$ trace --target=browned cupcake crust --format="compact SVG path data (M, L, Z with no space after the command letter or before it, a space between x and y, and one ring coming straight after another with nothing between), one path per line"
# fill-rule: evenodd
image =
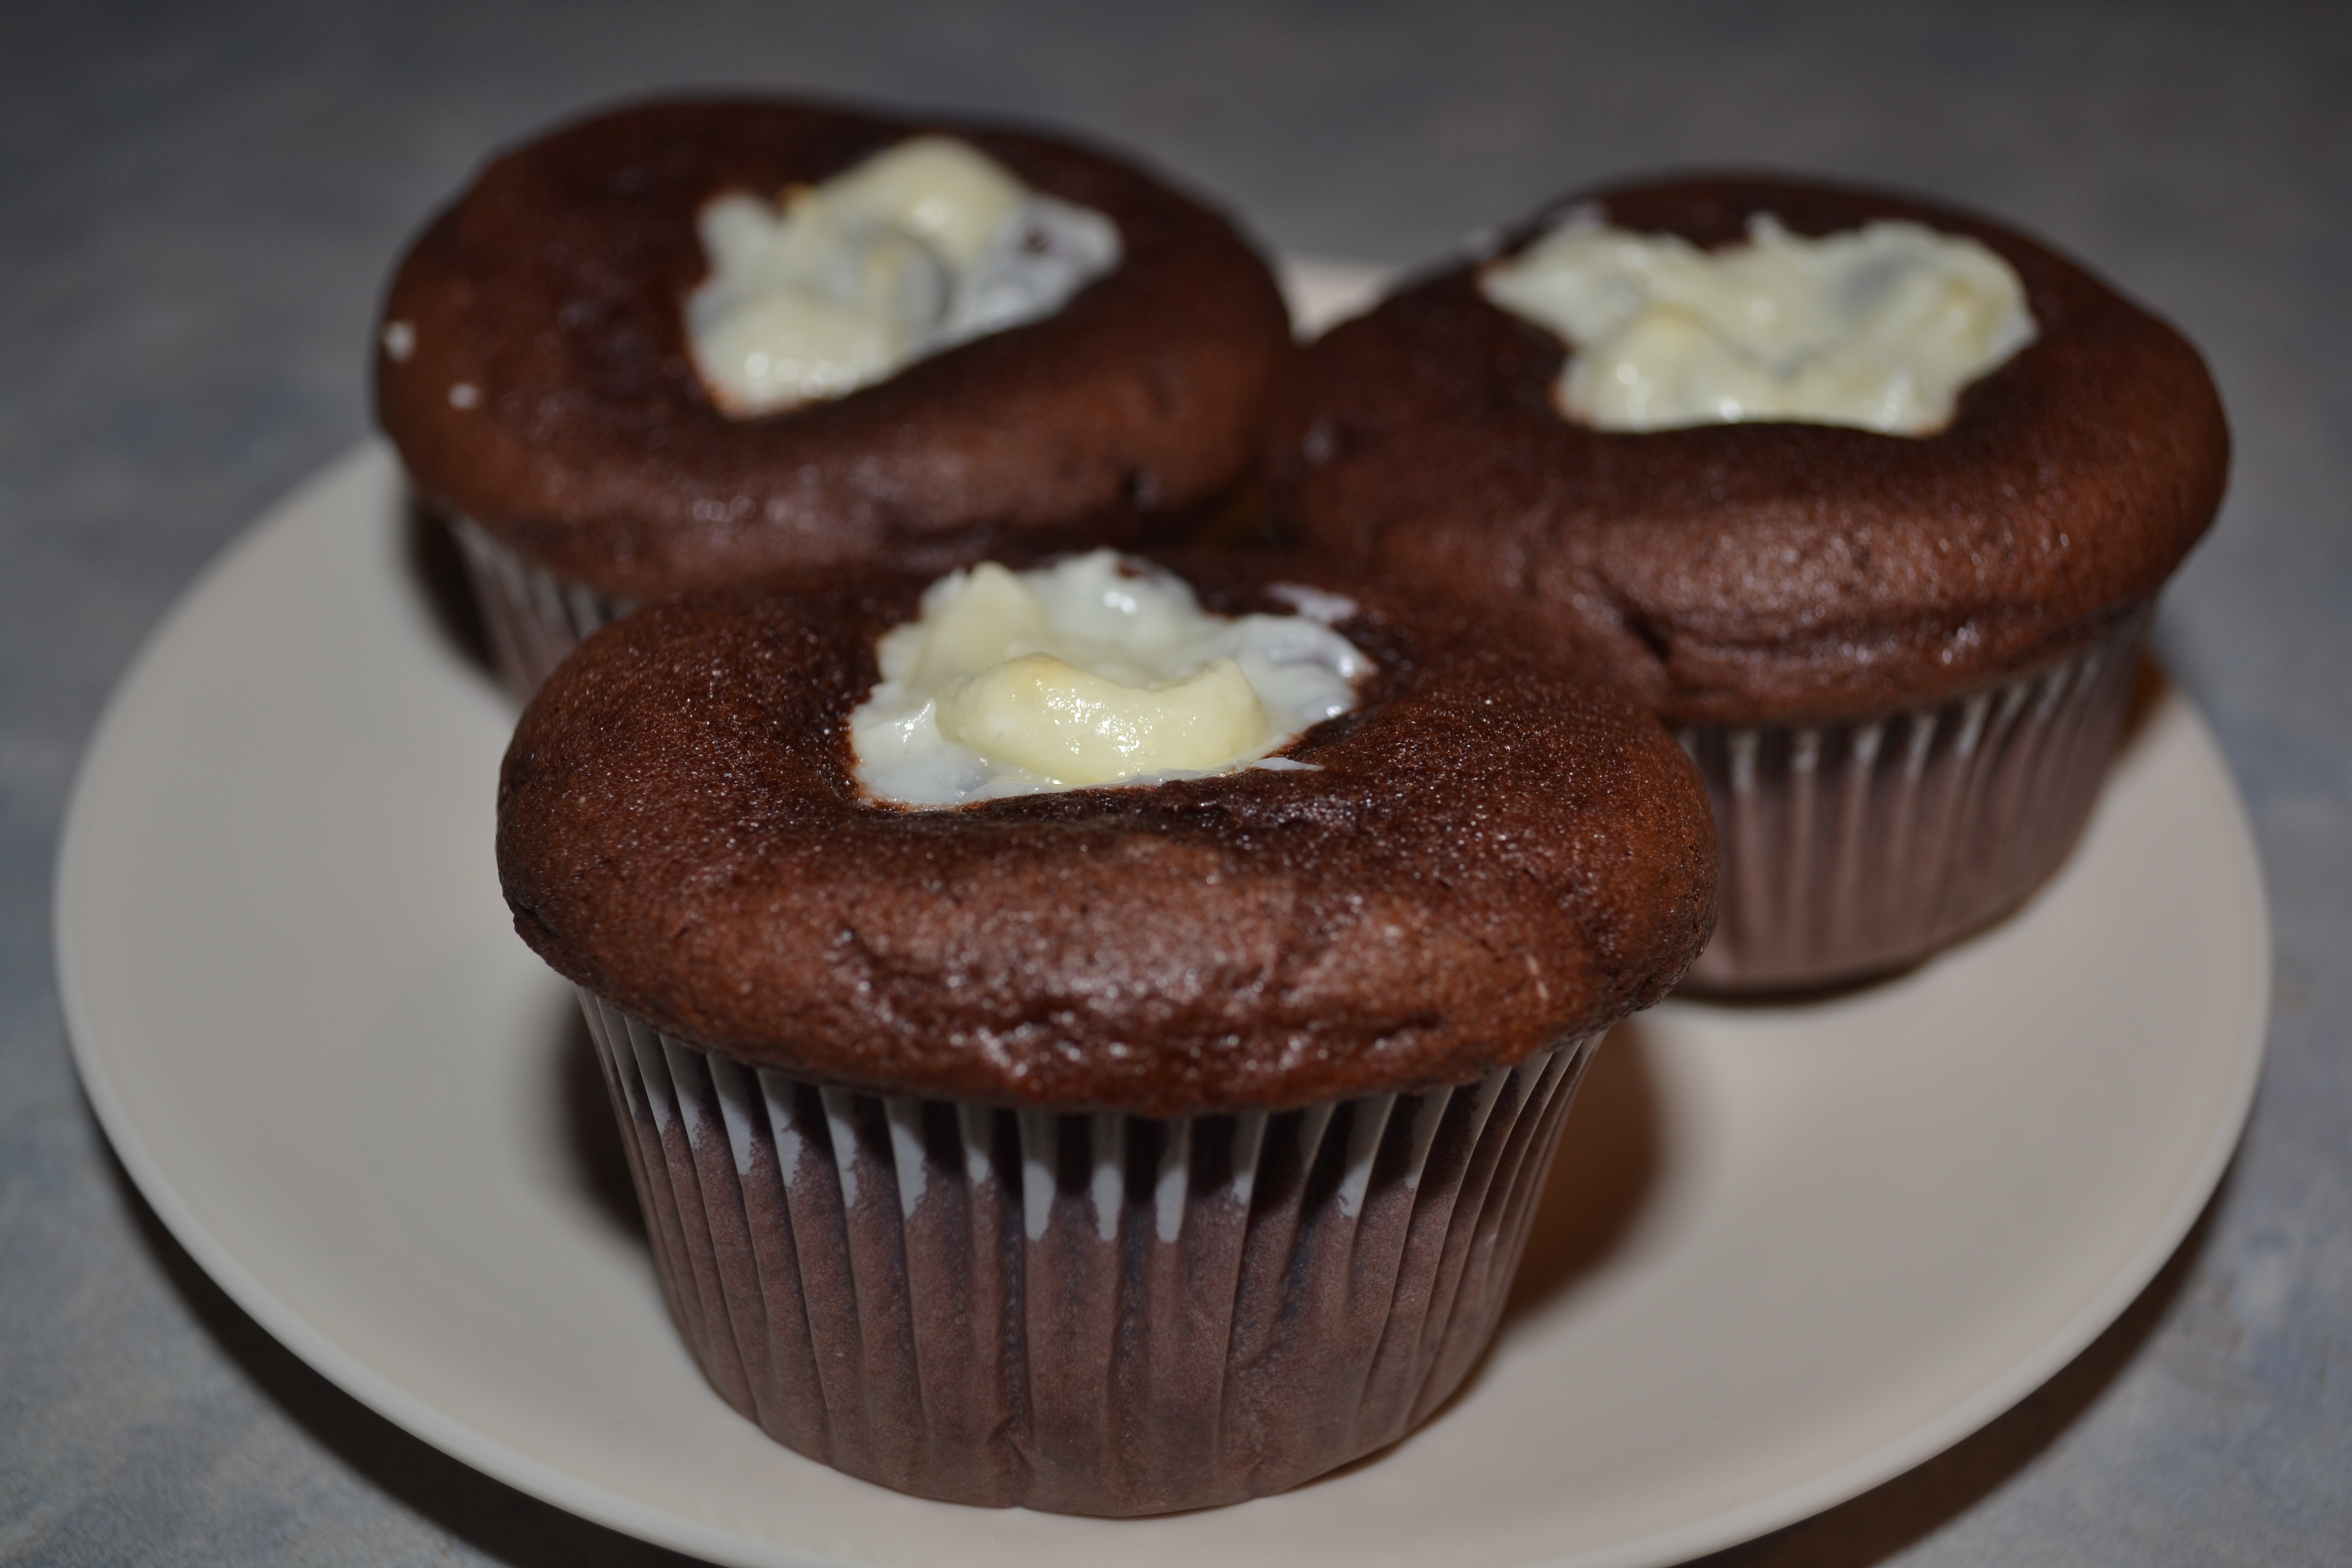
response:
M1689 762L1658 723L1616 699L1510 652L1478 647L1465 626L1403 611L1395 595L1315 574L1303 580L1348 592L1361 609L1339 628L1380 664L1356 711L1311 730L1287 751L1315 771L1255 771L1144 787L1097 788L917 813L864 803L853 777L846 719L877 679L876 637L912 615L922 578L878 574L687 595L600 631L544 686L521 720L500 775L498 849L502 882L521 936L558 971L648 1022L750 1063L857 1087L987 1103L1162 1116L1258 1109L1462 1082L1610 1023L1661 996L1694 958L1713 927L1716 876L1708 806ZM1302 578L1297 566L1184 566L1212 608L1286 610L1263 587Z
M1670 720L1747 723L1846 717L1939 700L2082 647L2153 595L2213 520L2227 475L2229 439L2217 394L2199 355L2176 331L2073 263L2004 227L1957 212L1864 191L1753 178L1703 178L1610 188L1566 198L1510 235L1505 251L1525 246L1571 205L1589 205L1612 225L1717 247L1744 237L1751 215L1772 213L1794 234L1818 236L1895 217L1980 240L2017 269L2039 329L2034 342L1964 390L1949 426L1924 437L1796 423L1732 424L1637 434L1591 429L1556 413L1550 393L1568 352L1558 337L1485 300L1472 262L1414 283L1310 349L1276 421L1271 464L1280 501L1312 542L1483 606L1601 637L1621 676Z
M379 345L375 379L379 416L422 489L555 574L631 600L806 564L881 561L921 570L1000 554L1131 539L1218 496L1252 468L1274 379L1290 352L1286 313L1265 266L1224 219L1132 167L1067 142L990 127L899 121L836 108L751 100L653 102L583 121L497 159L418 238L394 278L383 315L405 357ZM695 216L712 196L824 180L909 135L934 132L965 138L1036 190L1101 211L1121 230L1123 262L1050 318L935 354L866 389L758 420L719 414L689 363L681 303L708 273Z

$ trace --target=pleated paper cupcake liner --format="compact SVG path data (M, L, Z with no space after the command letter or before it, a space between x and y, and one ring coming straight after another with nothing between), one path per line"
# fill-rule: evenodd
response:
M1597 1037L1583 1038L1451 1089L1359 1098L1290 1110L1156 1120L1117 1114L1013 1110L827 1087L745 1065L666 1036L583 991L668 1300L692 1352L721 1396L784 1445L853 1475L932 1499L1094 1514L1147 1514L1231 1502L1283 1489L1392 1443L1429 1416L1461 1383L1495 1331L1573 1093Z
M2130 704L2148 611L2145 606L2079 652L1956 700L1859 721L1810 727L1686 727L1678 737L1703 773L1715 811L1723 861L1718 927L1686 983L1708 990L1758 990L1831 984L1904 966L1983 926L2021 900L2062 863L2085 825Z
M519 698L527 701L556 667L588 635L633 608L631 603L557 576L523 559L468 517L453 516L449 524L460 545L501 678Z

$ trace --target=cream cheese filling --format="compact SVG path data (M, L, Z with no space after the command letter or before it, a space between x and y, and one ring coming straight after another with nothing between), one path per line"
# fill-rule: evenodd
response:
M1101 784L1157 782L1246 766L1305 766L1268 755L1315 724L1349 710L1371 662L1328 624L1354 612L1349 600L1308 589L1286 596L1302 613L1228 617L1205 611L1182 580L1105 549L1019 574L993 563L948 574L925 592L918 619L889 630L877 645L882 679L850 719L856 777L873 799L921 808Z
M1487 300L1557 333L1573 351L1553 394L1564 416L1602 430L1643 431L1759 419L1841 425L1900 435L1927 435L1948 423L1960 391L2032 340L2036 330L2020 279L2007 262L1979 242L1902 221L1882 221L1818 238L1792 236L1769 213L1751 218L1748 241L1708 252L1676 236L1632 234L1580 212L1517 255L1483 269L1478 283Z
M698 214L698 227L711 272L686 301L688 337L695 367L716 405L730 417L756 417L881 382L911 362L980 337L1051 316L1088 283L1116 268L1123 251L1117 225L1099 212L1030 191L998 163L958 139L922 135L899 142L829 181L786 190L780 205L740 192L714 198Z

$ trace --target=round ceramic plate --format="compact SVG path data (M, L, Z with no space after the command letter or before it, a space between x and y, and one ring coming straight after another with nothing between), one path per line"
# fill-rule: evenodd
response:
M257 524L185 596L118 691L79 777L60 861L57 916L61 991L87 1090L131 1175L189 1253L260 1322L341 1386L415 1434L511 1484L627 1532L729 1563L1144 1568L1665 1563L1759 1533L1846 1498L1953 1443L2052 1374L2119 1313L2178 1244L2218 1179L2241 1129L2260 1066L2269 963L2263 900L2242 811L2209 734L2181 698L2157 690L2137 720L2087 837L2061 877L2015 919L1895 982L1800 1007L1666 1004L1612 1037L1582 1094L1512 1309L1490 1357L1438 1419L1390 1452L1283 1497L1160 1521L1104 1521L925 1503L846 1479L774 1446L705 1386L666 1318L568 993L511 935L491 868L492 788L511 710L443 625L392 456L367 446Z

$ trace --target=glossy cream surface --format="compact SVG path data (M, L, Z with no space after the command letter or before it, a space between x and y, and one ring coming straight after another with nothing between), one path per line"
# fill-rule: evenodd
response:
M697 221L711 273L686 301L688 333L695 366L714 402L730 416L752 418L884 380L908 363L981 336L1045 318L1120 261L1118 226L1100 213L1031 191L995 161L956 138L923 135L898 143L831 180L786 191L780 205L743 192L720 195L705 205Z
M949 574L925 592L919 618L887 632L877 647L882 679L850 720L857 777L873 798L921 808L1107 784L1159 782L1244 766L1302 766L1268 754L1315 724L1349 710L1371 662L1328 624L1354 611L1349 600L1307 589L1288 595L1303 613L1229 617L1202 610L1190 586L1172 575L1104 550L1019 574L993 563Z
M1816 238L1790 235L1771 215L1757 215L1745 242L1708 252L1676 236L1633 234L1580 213L1522 252L1483 270L1479 285L1489 301L1557 332L1573 350L1553 395L1563 416L1601 429L1641 431L1759 420L1846 425L1891 434L1927 435L1948 424L1959 391L2032 341L2036 331L2021 281L2007 262L1979 242L1901 221L1884 221Z

